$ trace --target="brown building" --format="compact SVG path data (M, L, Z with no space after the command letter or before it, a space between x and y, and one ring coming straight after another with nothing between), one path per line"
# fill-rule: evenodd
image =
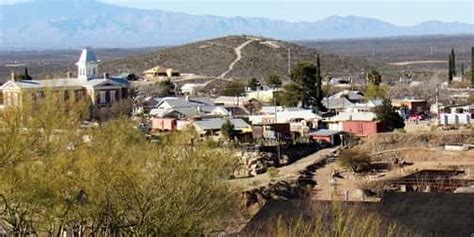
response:
M7 82L0 88L3 95L5 107L16 106L21 106L22 102L28 97L33 99L33 101L38 101L42 99L47 92L58 94L66 100L73 98L77 101L88 99L91 104L91 114L92 118L106 119L110 113L111 106L116 103L129 97L129 91L130 85L126 79L109 77L106 73L99 77L98 65L99 61L96 58L95 54L89 49L84 49L77 63L78 71L78 78L71 78L44 80L15 80L15 76L13 73L11 80Z

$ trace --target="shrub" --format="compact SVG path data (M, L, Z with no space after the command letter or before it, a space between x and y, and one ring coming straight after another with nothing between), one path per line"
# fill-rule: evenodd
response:
M277 168L273 167L269 167L267 170L267 172L272 179L277 177L279 172Z
M370 156L366 153L357 151L350 149L348 150L341 151L339 158L339 163L342 167L349 168L355 172L357 173L369 171L371 166L370 162Z

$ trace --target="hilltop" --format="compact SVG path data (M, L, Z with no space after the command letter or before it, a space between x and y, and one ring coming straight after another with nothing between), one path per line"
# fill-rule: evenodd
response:
M143 71L158 65L174 68L184 73L191 73L213 77L247 79L251 77L264 78L270 73L275 73L287 78L288 66L288 48L291 52L291 62L292 66L302 61L314 62L317 54L321 54L321 63L324 73L334 76L351 74L358 75L372 67L382 67L386 65L366 61L361 59L329 53L318 49L313 49L283 41L251 36L229 36L163 49L157 50L146 54L136 55L106 62L102 66L102 70L114 73L129 71L139 74Z

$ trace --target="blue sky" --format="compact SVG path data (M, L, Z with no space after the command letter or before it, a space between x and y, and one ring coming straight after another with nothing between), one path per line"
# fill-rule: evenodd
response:
M101 0L101 1L118 5L148 9L157 9L201 15L214 15L232 17L236 16L251 17L261 17L291 21L314 21L322 19L329 16L337 15L342 16L351 15L367 17L380 19L398 25L413 25L427 20L454 21L469 23L474 23L474 1L462 0L453 1L419 0L414 1L406 0L395 1L391 0L365 1L347 0L335 0L331 1L327 0L298 0L294 1L286 0L222 0L218 1L200 0L122 0ZM29 0L0 0L0 3L7 4Z

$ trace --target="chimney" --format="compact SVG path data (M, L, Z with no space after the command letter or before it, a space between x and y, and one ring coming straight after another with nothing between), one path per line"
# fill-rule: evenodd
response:
M11 81L15 81L15 76L16 78L15 72L12 72L11 75Z
M109 74L107 73L103 73L103 79L106 80L109 78Z

